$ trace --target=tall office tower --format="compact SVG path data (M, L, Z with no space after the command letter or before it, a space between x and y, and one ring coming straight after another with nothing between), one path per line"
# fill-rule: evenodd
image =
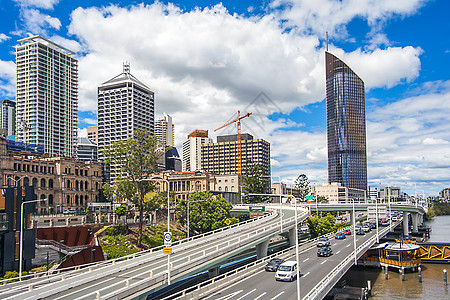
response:
M173 147L174 145L174 125L172 122L172 117L164 112L164 116L160 117L159 117L157 121L155 121L155 135L162 144L166 146L170 146Z
M0 100L0 128L5 129L7 133L8 134L5 135L10 136L15 134L15 122L16 104L14 101L8 100Z
M86 137L78 137L77 146L77 158L78 160L91 161L96 161L98 160L98 156L97 145L93 141Z
M89 126L87 127L86 128L87 134L87 138L91 139L90 140L96 144L98 144L98 126Z
M202 170L216 174L238 174L238 168L237 147L238 146L237 135L217 136L217 143L212 143L201 145L201 164ZM262 139L253 139L253 136L247 133L243 133L241 136L241 151L242 173L244 176L249 160L252 165L258 163L262 165L266 176L270 176L270 143Z
M154 93L144 84L131 74L129 64L124 64L123 72L115 77L101 84L98 88L98 148L99 158L103 159L102 154L102 150L114 142L130 138L136 130L145 129L152 135L154 134ZM107 181L113 180L116 176L116 166L111 166L110 175L104 174Z
M16 141L42 145L45 152L52 156L74 157L76 153L78 112L77 106L78 96L78 75L77 60L72 57L75 53L40 36L33 36L17 41L21 44L16 47L17 86L16 91Z
M340 182L343 187L367 190L367 170L366 147L365 108L365 97L364 82L341 60L330 53L326 51L326 85L327 119L328 159L328 182Z
M195 130L188 135L188 139L183 143L182 162L182 170L185 172L201 170L201 145L211 143L213 142L211 138L208 138L208 130Z

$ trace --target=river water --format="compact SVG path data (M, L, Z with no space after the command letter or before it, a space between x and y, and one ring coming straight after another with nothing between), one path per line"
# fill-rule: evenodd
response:
M386 281L384 272L379 269L373 268L353 267L343 278L349 286L366 287L369 279L372 283L372 299L437 299L450 299L450 285L445 286L443 279L443 270L446 269L449 274L449 284L450 282L450 264L438 264L422 263L422 283L419 283L418 272L405 274L405 281L402 281L401 274L392 270L388 272L389 277ZM428 223L432 228L431 235L429 241L450 243L450 216L438 216Z

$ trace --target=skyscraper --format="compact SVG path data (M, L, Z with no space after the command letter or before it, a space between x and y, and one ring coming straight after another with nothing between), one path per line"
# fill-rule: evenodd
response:
M51 156L61 156L72 157L76 155L77 129L78 116L77 112L78 90L78 77L77 60L72 57L75 53L40 36L33 36L17 41L21 44L16 47L17 86L16 91L16 141L35 144L44 146L44 151Z
M98 88L98 148L99 158L102 159L102 150L114 142L130 138L136 130L145 129L152 135L154 134L154 94L149 88L130 73L130 68L128 64L124 64L123 72L115 77L101 84ZM115 166L111 166L111 176L105 175L107 180L115 178Z
M14 135L15 133L15 111L16 104L14 101L8 100L0 100L0 128L5 129L6 129L7 136Z
M208 137L208 130L195 130L188 135L188 139L183 143L182 156L183 160L182 161L182 170L185 172L201 170L201 145L211 143L213 142L211 138Z
M367 170L366 147L365 108L365 97L364 82L343 62L338 58L327 51L325 52L326 64L326 86L327 120L328 160L328 182L339 182L345 187L367 190Z
M174 145L174 125L172 122L172 117L164 112L164 116L158 118L158 119L155 123L155 135L162 144L166 146L170 146L173 147Z

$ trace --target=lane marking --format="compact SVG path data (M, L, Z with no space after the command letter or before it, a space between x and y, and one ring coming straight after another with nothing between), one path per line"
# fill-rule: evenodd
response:
M283 291L281 292L277 295L274 297L270 299L273 300L277 298L286 292Z
M306 259L302 261L305 262L309 260L311 258L306 258Z
M257 289L254 289L249 292L240 297L241 298L239 298L235 300L239 300L245 297L255 291Z
M350 247L350 244L349 244L345 247Z
M262 297L267 293L265 292L263 293L256 298L254 299L256 300L260 299Z
M242 292L244 290L240 290L236 292L230 294L217 299L218 300L225 300L230 299L235 296Z
M335 253L338 254L341 252L341 251L340 250Z
M327 262L327 260L323 260L325 261L321 262L321 264L325 264L323 263Z
M337 244L338 243L334 243L333 246L336 246Z
M305 277L311 273L309 272L308 272L301 277Z
M238 281L234 283L231 285L227 286L213 294L203 299L208 299L212 297L220 294L221 292L226 290L232 287L241 283L242 283L243 279L242 281ZM250 278L259 274L260 273L265 272L265 270L263 269L245 278L245 280L246 280Z

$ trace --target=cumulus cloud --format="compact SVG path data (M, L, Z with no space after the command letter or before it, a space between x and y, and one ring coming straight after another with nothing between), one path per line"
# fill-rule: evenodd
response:
M10 36L5 35L4 33L0 33L0 43L4 42L5 41L10 39Z
M24 7L32 7L44 9L53 9L55 5L59 3L59 0L14 0L19 6Z
M51 28L59 30L61 26L61 23L59 19L42 13L36 9L24 9L22 15L23 20L27 30L33 33L39 33L46 32L45 29L47 28Z
M0 96L7 97L9 98L14 97L15 93L16 73L16 66L14 62L10 61L6 61L0 60Z

